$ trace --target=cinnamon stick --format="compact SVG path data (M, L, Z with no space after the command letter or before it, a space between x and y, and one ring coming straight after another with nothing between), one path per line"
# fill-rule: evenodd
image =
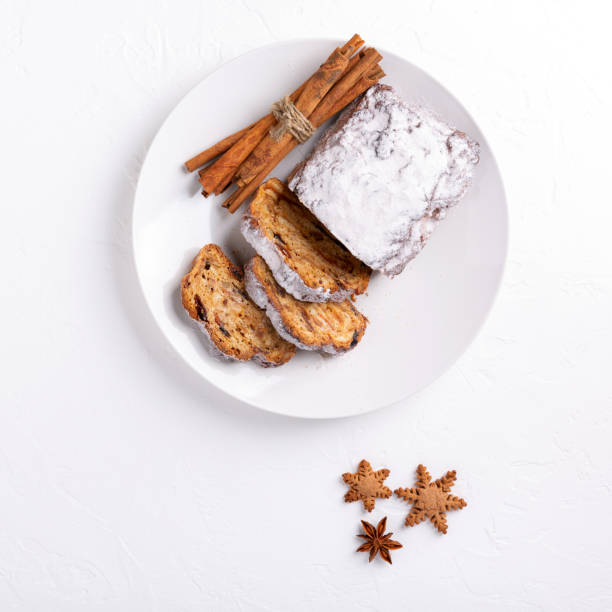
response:
M205 197L211 193L219 194L228 186L237 169L251 153L255 149L264 141L268 139L267 133L275 122L273 115L269 114L260 120L200 176L200 182L203 188L202 192ZM338 79L342 76L349 63L348 58L352 52L360 47L364 43L358 35L354 35L341 49L336 49L320 67L315 74L308 79L305 84L296 90L290 97L295 102L296 106L304 115L308 116Z
M250 153L256 146L274 123L275 121L273 116L266 116L261 119L239 140L225 153L211 165L207 167L200 176L200 182L203 188L203 193L205 197L219 189L224 188L228 175L230 179L238 165L247 158Z
M357 53L350 58L341 78L345 76L344 75L352 70L357 62L359 61L361 57L363 57L365 50L364 50Z
M185 166L189 171L193 171L212 161L214 162L198 172L203 189L202 194L207 196L211 193L219 194L227 189L238 175L237 171L252 155L255 150L263 151L264 155L263 162L254 169L254 180L261 175L261 179L256 181L247 189L243 186L235 191L223 205L234 211L255 189L268 172L273 169L296 144L292 136L284 134L279 143L271 144L268 131L275 122L274 116L270 113L251 125L227 137L185 162ZM304 116L317 118L326 115L321 123L339 109L335 101L347 99L345 93L351 83L356 83L359 73L354 70L363 71L381 58L375 50L360 51L365 41L356 33L341 47L335 49L317 71L290 96L298 109ZM336 87L340 83L344 84L340 88ZM319 123L313 123L317 128Z
M320 124L324 123L328 119L340 110L344 108L373 85L374 84L386 76L384 71L378 64L373 70L366 75L362 76L353 87L344 94L336 103L333 109L329 110L325 117L321 119Z
M266 118L274 118L270 112L269 114L259 119L259 120L227 137L200 153L184 163L186 169L190 172L194 171L228 150L235 144L254 127ZM298 97L303 90L306 83L304 83L290 95L293 100Z
M266 118L274 118L270 112L269 114L261 118L257 121L227 137L218 142L187 161L183 164L189 172L193 172L218 156L224 153L240 140L248 131ZM294 100L299 96L307 83L303 83L300 87L293 92L290 97Z
M294 105L305 117L309 117L327 93L342 75L344 70L348 64L348 59L339 51L325 68L321 68L312 78ZM247 164L250 179L254 178L276 155L278 151L283 149L287 143L293 139L290 133L286 133L278 140L267 134L253 150L248 159ZM239 172L238 179L244 179L242 172Z
M324 105L319 109L317 109L311 118L311 122L317 128L339 111L344 108L374 84L384 77L385 73L378 63L368 73L361 76L353 86L348 89L337 98L331 107Z
M228 209L230 213L234 213L244 202L259 186L264 180L271 170L297 145L297 141L290 139L283 147L275 153L275 155L250 183L238 188L222 205Z
M270 112L254 124L216 161L205 169L200 175L200 182L203 188L203 194L207 197L210 193L222 191L230 181L236 169L248 156L276 121L274 117ZM305 83L296 90L290 96L292 100L302 93Z
M362 76L368 72L382 59L382 55L374 48L369 48L363 54L352 70L345 75L331 90L314 112L315 117L311 117L316 120L316 116L324 116L328 114L330 109L336 108L338 102L344 95L348 91L353 87Z
M376 49L370 48L358 56L351 69L338 81L312 113L320 116L327 115L330 109L335 107L339 99L358 81L360 77L382 58ZM238 168L236 174L238 186L245 186L258 175L262 167L266 166L269 160L273 158L276 150L282 148L281 144L275 144L271 137L266 136ZM310 122L316 127L313 117L309 116ZM285 142L291 138L290 134Z
M367 74L361 76L354 85L337 98L333 105L329 105L320 112L314 112L310 119L314 127L319 127L336 113L341 110L379 80L386 75L379 65L375 65ZM242 204L258 187L275 166L299 143L291 138L260 171L247 183L242 185L222 204L230 213L234 213Z
M363 46L364 41L359 34L354 34L341 49L342 54L348 57L350 56Z
M184 165L189 172L192 172L201 167L230 148L255 125L256 122L248 126L223 139L214 145L203 151L185 162Z
M242 138L248 131L265 118L271 118L273 114L269 114L248 126L223 139L185 162L186 169L190 172L194 171L228 150ZM336 48L329 56L326 61L330 60L334 52L340 51L345 55L350 55L361 47L364 42L357 33L340 49ZM299 97L307 83L305 81L291 96L293 101ZM357 52L350 61L344 72L346 72L352 68L355 62L360 58Z

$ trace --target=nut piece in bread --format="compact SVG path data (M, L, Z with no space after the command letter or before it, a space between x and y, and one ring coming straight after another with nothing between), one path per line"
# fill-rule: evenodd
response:
M341 302L355 294L364 293L368 286L371 270L354 256L335 238L326 229L307 208L301 205L295 195L278 179L271 178L260 186L242 222L241 230L245 238L268 265L276 281L296 299L313 302Z
M318 303L298 301L281 287L275 280L268 266L260 256L256 256L245 266L245 285L248 293L255 303L265 310L275 328L282 337L305 350L312 350L335 354L343 353L354 348L362 338L367 324L367 318L356 310L351 301Z
M220 247L214 244L208 244L202 248L194 260L192 268L188 274L183 277L181 284L182 303L191 318L198 322L202 330L216 349L226 356L241 361L253 360L264 367L281 365L290 360L296 352L295 346L281 338L271 324L264 311L257 307L246 293L242 271L229 260Z

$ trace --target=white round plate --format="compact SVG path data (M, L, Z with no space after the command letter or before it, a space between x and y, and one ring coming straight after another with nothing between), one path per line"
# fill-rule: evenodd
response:
M185 361L206 380L234 397L259 408L288 415L311 418L330 418L364 413L397 402L427 385L444 372L468 346L487 316L499 286L507 251L507 208L501 177L492 153L479 127L459 102L439 83L404 59L382 50L385 82L392 85L404 99L431 106L439 115L481 143L481 156L472 187L462 202L442 222L421 254L394 280L374 273L367 294L359 298L357 306L371 320L362 341L354 350L338 358L301 351L284 367L264 369L252 363L218 361L207 353L200 331L187 319L181 304L179 284L199 249L209 242L218 243L236 263L243 264L253 252L239 233L240 212L233 216L220 206L223 197L201 197L196 174L187 174L181 164L196 153L266 113L269 105L303 81L341 41L316 39L285 42L257 49L230 61L203 80L172 111L152 143L141 172L134 204L133 239L136 268L146 301L161 330ZM282 180L311 147L316 138L295 150L271 173Z

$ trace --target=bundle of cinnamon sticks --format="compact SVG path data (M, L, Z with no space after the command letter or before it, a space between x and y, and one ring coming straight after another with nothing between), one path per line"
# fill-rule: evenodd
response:
M299 143L290 133L286 132L279 137L269 134L277 122L273 114L269 113L254 123L227 137L184 163L190 173L208 164L198 172L203 195L220 194L235 183L237 189L222 203L231 213L235 212L256 189L277 164ZM289 96L298 111L316 128L350 103L385 75L379 65L382 55L373 48L362 49L364 42L356 33L345 45L335 50L311 77Z

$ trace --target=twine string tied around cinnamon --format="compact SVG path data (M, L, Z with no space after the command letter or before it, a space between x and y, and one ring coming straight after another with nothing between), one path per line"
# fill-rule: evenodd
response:
M308 118L304 116L291 100L289 96L285 95L282 99L274 103L271 107L271 111L278 123L270 129L270 134L275 141L279 141L286 132L292 135L300 144L308 140L315 130Z

